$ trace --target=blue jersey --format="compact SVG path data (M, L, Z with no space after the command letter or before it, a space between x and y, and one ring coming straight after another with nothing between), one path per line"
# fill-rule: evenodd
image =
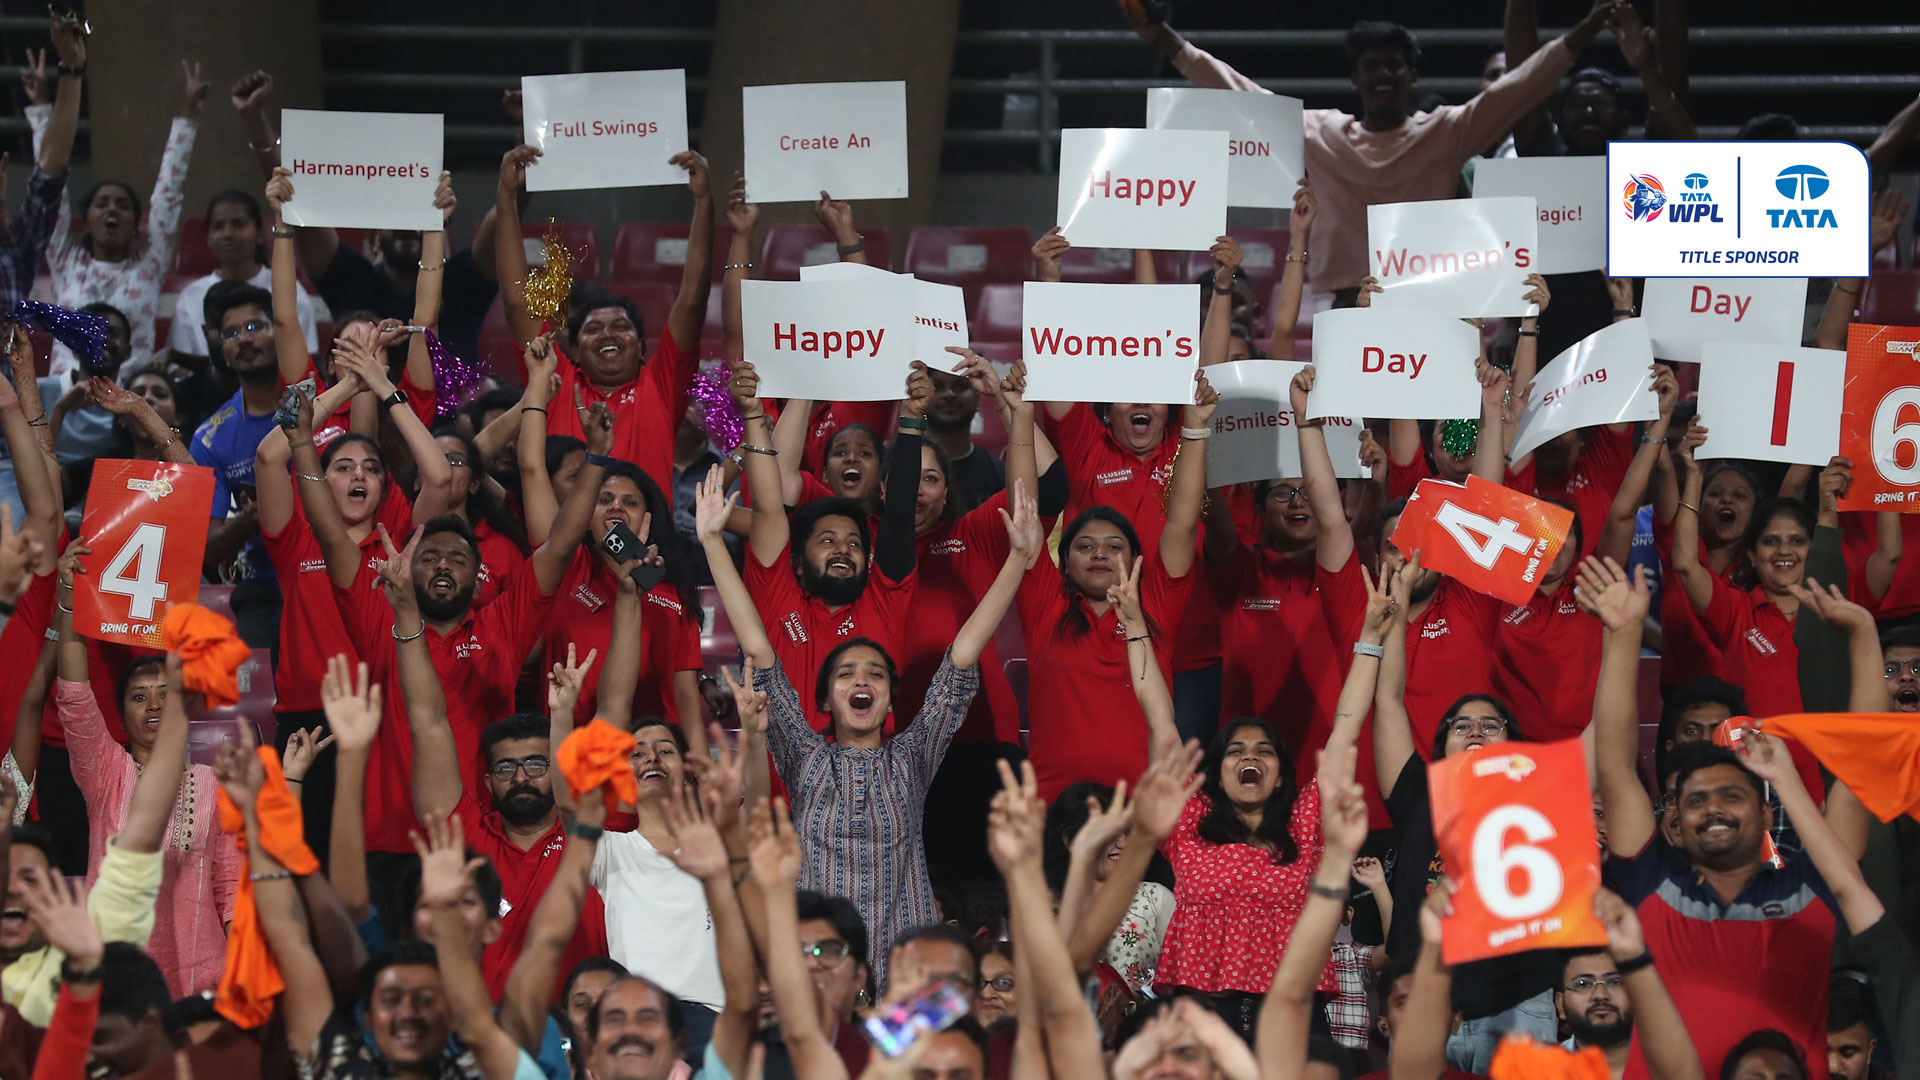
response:
M226 518L233 509L233 489L237 487L251 489L255 482L255 455L260 444L275 427L273 412L255 417L246 411L239 391L196 428L189 450L195 462L212 469L215 481L212 508L213 518ZM273 572L259 536L249 540L239 559L239 579L273 578Z

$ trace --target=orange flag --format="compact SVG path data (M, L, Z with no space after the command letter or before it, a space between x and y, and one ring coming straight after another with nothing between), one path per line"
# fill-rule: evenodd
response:
M275 1000L285 985L261 927L254 897L254 883L244 875L238 884L222 976L215 995L215 1010L241 1028L259 1027L271 1016ZM301 806L286 784L277 753L270 747L259 747L257 751L266 771L266 779L255 800L261 846L295 876L303 876L318 872L319 862L304 842ZM218 796L221 828L234 834L244 857L247 848L243 814L222 789Z
M569 789L576 799L605 785L609 811L622 802L630 805L638 800L638 790L629 759L637 743L633 736L603 719L595 718L589 724L570 733L557 751L556 760Z
M1754 723L1760 730L1799 742L1858 797L1864 806L1884 823L1903 815L1920 818L1920 715L1901 713L1780 714Z
M182 678L185 689L204 693L209 708L229 707L239 702L239 693L235 673L240 665L250 658L252 649L236 635L231 621L194 602L169 606L161 627L162 646L166 651L179 654L182 660Z
M1569 1051L1559 1045L1539 1044L1523 1034L1509 1034L1497 1047L1489 1072L1491 1080L1612 1080L1612 1074L1604 1053L1597 1047L1590 1046L1577 1051Z

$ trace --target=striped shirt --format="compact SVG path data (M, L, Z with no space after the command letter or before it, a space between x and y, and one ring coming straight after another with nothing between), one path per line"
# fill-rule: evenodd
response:
M894 939L905 929L939 921L922 841L927 789L981 682L978 667L959 669L944 657L914 722L878 748L844 747L828 741L813 730L801 698L778 662L765 673L770 717L768 740L774 763L792 801L795 830L803 837L804 857L798 887L852 900L866 923L869 941L869 964L884 994L887 956Z

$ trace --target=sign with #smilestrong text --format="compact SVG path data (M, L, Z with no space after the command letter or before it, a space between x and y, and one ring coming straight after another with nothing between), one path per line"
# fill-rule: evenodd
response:
M1614 277L1867 277L1871 260L1869 166L1860 148L1840 142L1615 142L1609 143L1606 184L1612 204L1607 213L1607 275Z
M524 142L542 150L542 157L526 169L528 191L671 185L685 182L687 171L669 163L671 157L688 149L684 69L522 76Z
M1221 397L1210 423L1213 431L1207 456L1208 488L1224 487L1246 482L1304 476L1296 422L1290 404L1290 384L1297 373L1308 366L1305 362L1254 359L1216 364L1207 369L1208 380ZM1327 417L1320 422L1335 477L1357 479L1370 475L1359 459L1361 423L1352 417Z

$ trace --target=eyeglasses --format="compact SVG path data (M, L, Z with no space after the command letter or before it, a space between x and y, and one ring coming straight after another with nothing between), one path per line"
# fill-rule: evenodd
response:
M530 779L543 777L550 769L550 759L544 756L530 756L522 759L508 758L500 759L491 765L489 771L494 778L505 781L512 778L517 771L523 770Z
M1571 983L1564 987L1564 991L1584 994L1593 992L1597 988L1603 987L1609 991L1618 991L1622 985L1622 977L1617 973L1611 973L1598 978L1583 976L1574 979Z
M850 956L850 945L842 940L833 939L816 942L810 945L803 943L800 950L803 958L818 959L834 965Z
M1460 717L1450 722L1447 729L1450 734L1465 737L1476 735L1485 736L1500 735L1506 733L1506 724L1502 719L1491 717Z
M220 332L222 340L229 341L235 340L244 335L255 335L267 332L272 329L272 323L264 320L252 319L238 326L223 327Z
M990 988L1002 994L1012 992L1015 988L1015 978L1010 975L1002 975L991 979L979 979L978 984L978 989L983 990Z
M1903 668L1916 677L1920 677L1920 658L1906 661L1889 660L1885 663L1885 678L1892 679L1900 677Z
M1303 502L1310 501L1308 490L1303 486L1277 483L1267 488L1267 498L1274 501L1289 502L1297 497Z

